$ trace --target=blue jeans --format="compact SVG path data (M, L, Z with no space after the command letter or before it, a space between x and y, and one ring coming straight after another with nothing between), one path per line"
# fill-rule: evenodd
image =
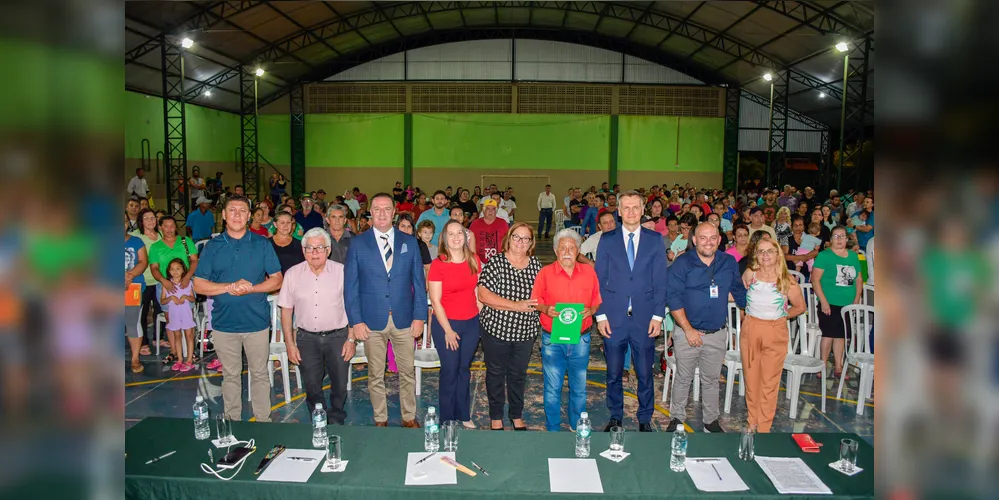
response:
M543 234L547 235L550 234L550 231L553 218L553 209L541 209L539 214L538 235L539 239Z
M591 235L596 233L598 229L597 222L599 210L600 209L592 207L587 210L583 220L582 219L581 226L582 224L584 235L588 229Z
M467 320L448 319L452 329L459 335L459 346L457 350L447 349L444 330L434 315L431 320L431 333L441 364L439 375L439 413L442 423L451 420L470 421L470 366L479 343L480 335L479 315Z
M542 362L544 374L544 405L547 431L554 432L560 431L562 391L565 375L568 371L569 391L568 415L570 428L574 430L582 412L586 410L586 371L588 366L591 337L589 333L582 334L579 344L552 344L550 332L542 332Z

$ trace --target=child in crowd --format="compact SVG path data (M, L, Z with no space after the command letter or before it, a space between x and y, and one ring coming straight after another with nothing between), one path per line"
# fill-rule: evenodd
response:
M171 368L174 371L187 372L193 370L194 342L194 329L195 325L192 306L195 300L195 295L193 291L193 282L189 282L185 288L181 286L182 277L187 273L187 267L183 259L175 258L168 265L168 275L174 285L174 290L170 293L164 288L162 292L161 303L165 308L167 323L166 327L173 346L176 342L187 341L187 354L186 361L182 363L179 359ZM177 351L182 352L178 347Z
M807 234L802 235L801 243L795 252L795 255L805 255L813 251L821 245L821 239L818 237L821 233L822 225L818 222L811 222L807 228ZM796 269L800 273L804 263L799 261L794 264ZM811 269L815 259L810 259L807 263L808 268Z

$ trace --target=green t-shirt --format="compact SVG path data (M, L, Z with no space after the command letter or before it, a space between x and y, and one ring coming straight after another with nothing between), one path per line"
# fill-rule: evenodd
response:
M188 250L191 255L197 255L197 247L191 238L187 237L182 237L187 244L187 252L180 236L175 240L173 248L171 248L165 244L162 238L151 246L149 250L149 263L150 267L154 264L159 264L159 271L164 277L168 277L167 272L168 263L177 257L188 263L188 267L190 267L188 260Z
M161 240L159 239L153 240L148 237L141 231L137 230L132 232L131 234L139 238L143 243L147 252L147 258L151 264L151 255L152 245ZM151 265L148 265L143 273L146 284L155 285L156 281L153 277L151 269Z
M823 274L820 281L822 289L829 304L835 306L844 306L852 304L857 294L856 283L861 277L861 270L858 255L852 251L848 251L848 255L844 258L837 255L829 248L819 253L814 262L813 269L823 269Z
M987 264L981 255L972 251L948 251L940 248L931 250L925 254L920 265L926 284L927 307L933 322L940 326L961 327L966 325L975 318L980 295L987 290L990 273Z

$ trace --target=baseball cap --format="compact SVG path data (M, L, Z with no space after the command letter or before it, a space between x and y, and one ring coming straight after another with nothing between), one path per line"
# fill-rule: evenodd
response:
M498 207L498 203L495 200L489 199L484 202L483 203L483 208L492 206L493 207Z
M200 205L201 204L210 204L211 202L210 200L203 195L202 195L197 198L196 203L196 204Z

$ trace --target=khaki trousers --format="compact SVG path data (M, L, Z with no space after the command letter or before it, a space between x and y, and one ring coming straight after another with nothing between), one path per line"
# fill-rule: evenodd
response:
M766 320L747 315L742 324L740 346L743 365L743 383L746 384L745 393L749 426L757 426L757 432L770 433L777 406L778 393L785 359L788 351L788 338L787 319Z
M414 362L414 339L409 330L410 325L404 325L402 330L396 327L390 314L385 330L371 331L369 339L365 343L365 353L368 363L368 377L369 396L373 407L374 421L379 422L388 422L387 398L384 379L386 363L387 343L391 341L398 369L400 389L399 388L401 416L403 421L415 420L416 415L415 375Z
M235 421L241 420L242 402L242 353L245 349L250 381L252 385L252 399L251 404L254 416L258 422L270 422L271 404L271 391L267 366L270 350L269 330L247 333L227 333L215 330L212 334L216 352L223 368L222 390L225 414Z

